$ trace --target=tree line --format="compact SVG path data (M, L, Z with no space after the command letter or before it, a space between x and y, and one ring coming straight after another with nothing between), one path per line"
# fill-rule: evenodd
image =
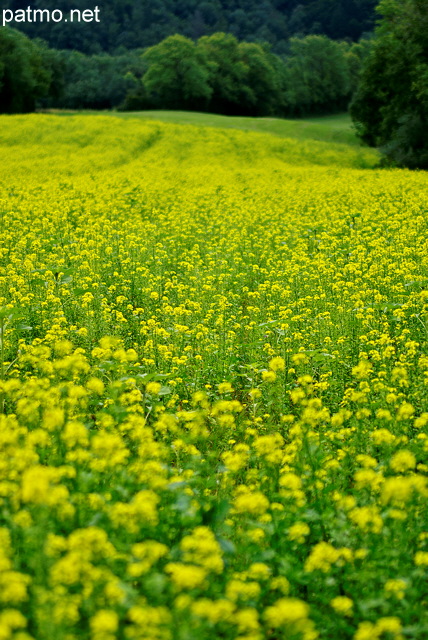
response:
M38 107L81 109L175 109L204 111L229 115L272 116L295 116L346 110L370 44L367 40L356 43L338 42L320 35L289 39L287 56L275 55L267 44L239 41L235 36L221 32L199 38L196 42L182 35L172 35L152 47L127 52L114 56L106 54L88 55L75 51L49 49L42 41L31 40L21 33L6 27L0 30L0 112L26 112Z
M298 116L303 114L333 112L346 109L368 45L333 41L325 36L315 35L290 39L288 55L281 57L271 52L269 47L258 43L240 42L232 35L219 32L210 36L203 36L195 42L180 35L171 36L144 52L143 58L149 65L142 78L141 98L147 107L188 109L233 115L268 116Z
M374 7L377 0L202 0L141 0L137 3L130 0L104 0L100 5L100 22L96 24L53 22L12 22L9 26L20 30L32 38L42 38L54 49L75 49L88 54L110 53L115 54L128 50L152 46L169 36L179 33L193 40L219 32L232 33L239 41L267 41L275 53L282 54L286 52L289 38L317 34L338 40L347 39L357 42L364 33L371 32L374 27ZM70 8L70 0L31 0L32 10L59 10L67 13ZM2 9L13 11L26 8L29 3L25 0L3 0ZM72 8L82 11L93 8L86 0L73 0Z
M195 41L183 35L173 35L146 49L127 51L115 56L106 54L88 55L74 51L50 49L42 40L31 40L22 33L6 27L0 28L0 113L19 113L31 111L36 107L149 109L156 108L196 110L237 115L292 117L345 110L348 105L358 134L365 143L380 148L386 163L413 168L428 169L428 43L428 14L425 0L381 0L377 8L379 18L374 38L356 43L331 40L327 36L314 34L288 40L286 55L277 55L268 44L240 41L232 34L221 32L202 36Z

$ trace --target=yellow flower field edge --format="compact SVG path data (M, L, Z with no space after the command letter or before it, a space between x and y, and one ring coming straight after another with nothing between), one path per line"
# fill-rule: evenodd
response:
M427 637L428 495L428 363L427 340L428 304L428 179L424 172L373 169L377 156L370 150L254 133L93 116L30 116L0 118L0 638L6 640L316 640L422 640Z

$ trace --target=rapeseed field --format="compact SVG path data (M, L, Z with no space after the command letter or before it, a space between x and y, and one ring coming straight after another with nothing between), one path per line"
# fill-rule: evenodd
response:
M0 640L24 640L422 640L428 637L428 480L428 181L426 173L377 169L375 152L355 147L253 133L102 116L31 116L1 117L0 158Z

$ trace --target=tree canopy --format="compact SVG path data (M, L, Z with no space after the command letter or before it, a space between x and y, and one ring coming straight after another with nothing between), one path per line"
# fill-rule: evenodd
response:
M370 145L380 147L387 160L401 166L413 168L428 168L428 141L426 134L428 123L428 14L425 0L382 0L377 7L380 17L373 46L362 72L360 83L349 110L362 140Z
M229 33L241 41L268 41L275 53L287 52L287 42L290 37L302 37L312 34L323 34L333 39L349 39L355 41L374 28L374 7L377 0L202 0L141 0L137 3L130 0L104 0L100 5L100 23L40 22L12 22L9 26L21 30L31 37L43 37L55 49L73 49L90 54L97 54L104 52L117 53L119 49L145 48L155 45L167 37L178 33L194 40L220 32ZM31 7L35 9L70 11L69 0L33 0ZM27 0L3 0L2 9L17 10L28 6ZM88 8L87 0L73 0L72 8L82 11Z
M212 93L212 89L209 83L210 72L208 62L204 51L197 47L193 41L181 35L175 35L169 37L157 45L146 50L143 57L150 65L143 77L143 83L147 91L166 108L172 108L185 109L190 107L202 109L206 106Z
M41 42L32 41L23 34L7 27L2 27L0 31L0 113L24 113L34 110L37 99L47 95L51 92L56 95L59 91L59 86L61 82L61 75L60 64L54 51L50 50Z
M298 115L312 111L322 112L346 109L350 94L350 82L351 78L348 63L344 54L345 50L341 44L324 36L311 35L303 39L292 38L290 42L290 55L286 61L286 97L289 110Z
M267 116L293 116L314 113L333 112L346 109L367 47L364 43L351 45L345 42L340 43L323 36L315 35L291 39L288 56L283 58L271 52L269 46L256 43L240 42L231 34L220 32L209 36L202 36L196 43L182 36L171 36L155 46L148 49L143 57L149 66L142 78L145 90L140 108L148 107L202 110L230 115Z

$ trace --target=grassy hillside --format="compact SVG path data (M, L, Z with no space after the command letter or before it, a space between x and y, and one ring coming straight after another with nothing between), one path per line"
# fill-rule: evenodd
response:
M144 111L131 113L121 113L120 117L138 117L157 120L179 124L189 124L203 126L226 128L235 128L250 131L269 133L283 137L292 137L300 140L310 139L328 142L340 142L357 146L359 143L352 128L352 122L349 116L345 114L307 119L288 120L275 118L264 118L234 117L211 114L173 111Z
M18 640L317 640L424 640L428 627L426 500L428 496L427 330L428 314L427 274L428 182L425 172L375 169L376 153L350 144L309 138L309 133L328 136L325 121L294 125L275 121L282 135L214 126L214 117L191 114L209 126L160 121L160 117L181 118L185 115L133 116L37 115L0 118L0 605L0 630L4 638ZM333 120L339 132L347 121Z
M142 119L156 120L167 123L180 124L185 124L208 127L216 127L224 129L233 128L250 131L273 134L282 137L289 137L302 140L309 139L327 142L340 143L356 146L360 146L360 142L355 135L351 119L348 114L340 114L328 116L291 120L272 118L258 118L230 116L183 111L160 111L152 110L137 112L105 112L103 113L126 119ZM99 115L100 112L91 111L81 112L51 110L51 112L60 115Z

